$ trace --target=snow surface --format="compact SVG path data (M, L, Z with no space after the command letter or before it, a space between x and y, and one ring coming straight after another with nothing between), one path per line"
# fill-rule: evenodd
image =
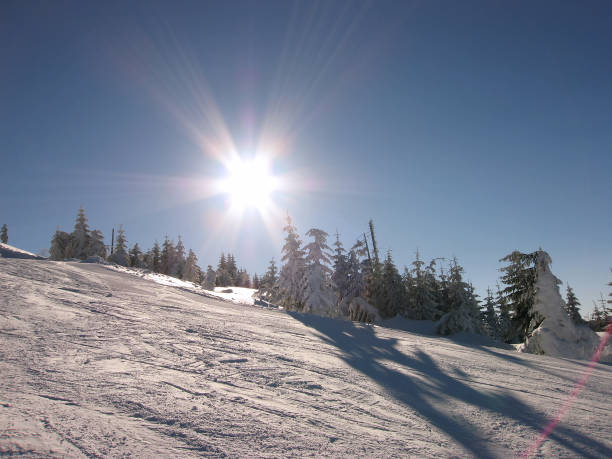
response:
M197 294L180 286L164 285L97 264L10 259L0 259L0 455L95 457L301 457L305 456L384 457L516 457L529 447L566 400L588 367L588 362L517 353L502 347L431 336L426 328L412 332L409 323L396 321L401 330L231 303ZM608 415L612 393L612 366L596 364L587 384L566 415L536 453L540 457L612 457L612 418Z
M38 256L33 253L20 249L4 243L0 243L0 257L9 258L35 259L43 259L43 257Z

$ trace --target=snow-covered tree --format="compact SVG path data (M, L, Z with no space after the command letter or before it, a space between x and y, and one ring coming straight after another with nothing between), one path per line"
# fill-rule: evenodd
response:
M495 309L495 301L491 289L487 287L487 295L484 299L484 303L483 307L482 316L483 325L485 330L488 335L494 338L499 338L499 319L497 313Z
M50 257L53 260L63 260L68 257L71 250L71 236L67 233L58 229L57 229L52 239L49 251Z
M580 303L572 289L568 283L566 291L566 311L568 315L572 322L576 324L580 324L584 323L579 311L580 311Z
M83 207L80 207L78 211L77 217L72 235L72 257L81 259L85 259L90 255L89 251L90 241L90 232L88 222Z
M108 260L119 265L124 266L129 266L129 262L130 262L128 254L126 250L127 246L127 242L124 231L122 225L120 225L117 236L115 240L115 246L112 254L110 256Z
M216 283L216 273L212 266L208 265L206 273L204 279L204 288L207 290L214 291L214 290Z
M301 241L291 218L287 215L287 223L283 231L287 233L285 243L282 249L282 260L284 263L280 271L279 280L279 298L282 305L289 310L301 310L304 303L304 298L303 293L305 269L304 253L301 247Z
M143 254L138 244L136 242L132 248L129 252L130 266L138 268L141 268L143 264Z
M500 260L500 261L510 263L500 269L504 274L501 281L506 285L503 291L508 307L510 308L512 325L515 337L520 341L524 341L528 334L530 325L533 320L533 314L532 310L535 297L535 289L536 275L535 262L537 252L527 254L515 251Z
M332 316L338 316L337 303L337 298L333 290L331 282L330 255L331 248L327 244L327 233L320 229L312 228L305 234L314 240L306 245L304 249L306 253L305 263L306 261L303 296L303 311L321 315Z
M107 254L106 247L104 243L104 238L102 232L99 230L93 230L90 235L88 253L89 256L98 256L105 259Z
M413 268L406 272L404 279L408 292L408 303L406 313L407 317L418 320L434 320L439 316L436 299L435 271L433 273L423 268L425 263L420 259L420 255L417 249L415 261L412 264ZM434 265L429 265L433 268Z
M450 267L448 283L448 298L450 309L447 313L443 315L437 323L436 330L440 335L448 335L460 332L479 333L484 333L481 321L480 314L480 307L473 287L462 279L463 269L454 258Z
M8 232L7 225L5 224L3 224L0 230L0 242L5 243L5 244L8 243Z
M194 252L190 249L186 260L183 268L182 279L187 281L197 283L200 278L200 274L201 270L197 264L197 258Z

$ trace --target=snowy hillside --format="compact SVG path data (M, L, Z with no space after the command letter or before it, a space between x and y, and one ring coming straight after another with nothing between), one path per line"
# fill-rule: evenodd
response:
M0 243L0 258L10 258L33 259L44 259L38 256L33 253L20 249L4 243Z
M0 258L0 455L95 457L135 456L140 457L301 457L305 456L386 457L516 457L527 451L562 407L588 368L588 362L524 354L483 344L465 344L421 333L371 326L232 303L197 294L179 286L164 285L101 265ZM608 413L612 394L612 366L596 364L588 382L560 422L535 454L541 457L612 457L612 421Z

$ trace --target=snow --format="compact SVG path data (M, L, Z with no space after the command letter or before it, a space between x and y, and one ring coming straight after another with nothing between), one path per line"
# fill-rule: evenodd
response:
M43 257L38 256L33 253L20 249L4 243L0 243L0 257L9 258L35 259L43 259Z
M163 279L146 278L100 264L10 259L0 258L0 455L43 457L223 457L516 457L529 448L570 395L588 367L588 362L520 353L490 344L469 343L410 331L410 322L396 323L409 331L239 304L209 297L180 285L162 285ZM612 366L596 363L587 384L556 429L535 453L539 457L612 457L612 421L609 415L612 380Z
M549 255L543 251L539 251L536 263L537 272L535 304L533 310L544 319L541 323L518 349L523 352L586 360L591 358L600 344L600 337L586 325L575 325L569 318L566 312L566 305L559 292L558 286L560 282L552 273L549 266L551 261ZM612 361L612 350L610 344L603 353L601 357L602 361Z

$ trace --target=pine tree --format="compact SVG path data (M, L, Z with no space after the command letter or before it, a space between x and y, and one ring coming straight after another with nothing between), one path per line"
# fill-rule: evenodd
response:
M138 268L141 268L143 263L143 255L138 243L135 243L131 250L129 252L130 266Z
M327 239L328 233L320 229L312 228L305 234L314 240L305 246L306 257L305 280L303 293L304 305L303 307L304 311L329 316L337 316L337 298L333 291L330 277L331 273L329 266L331 262L330 255L331 248L327 244Z
M216 283L216 273L212 266L208 265L205 277L204 278L204 288L207 290L214 291L214 290Z
M303 291L305 268L304 253L301 247L301 242L296 228L293 224L291 218L287 215L287 223L283 231L287 233L284 245L282 249L282 260L284 263L280 271L279 280L279 290L280 300L283 306L289 310L301 310L304 302Z
M455 257L450 266L447 291L448 290L449 311L441 317L437 324L436 331L442 335L447 335L463 331L473 333L483 333L483 329L480 316L480 307L472 285L463 281L462 277L463 269L457 262Z
M259 282L259 294L261 298L265 300L270 302L274 302L279 300L278 272L274 258L272 258L269 263L268 269Z
M104 243L104 238L100 230L93 230L90 235L88 251L88 256L97 256L105 259L107 255L106 247Z
M227 260L225 254L221 253L219 260L218 265L216 272L216 286L227 286L231 284L231 282L227 268Z
M335 248L335 254L333 258L333 268L332 281L338 296L340 302L349 294L349 283L348 262L345 249L344 249L339 237L339 233L336 231L336 240L334 244Z
M174 246L173 241L169 240L167 235L166 235L163 243L160 258L160 271L162 274L171 275L176 265L176 250Z
M150 269L154 272L160 272L162 263L161 262L161 252L159 244L155 239L153 247L151 250L150 265Z
M566 304L568 317L576 324L583 324L584 322L580 314L580 303L574 293L570 285L568 283L566 293Z
M170 267L170 275L177 277L182 278L184 268L186 261L186 251L184 246L182 240L181 236L179 234L178 239L174 252L175 256L174 263Z
M380 303L378 304L380 316L383 318L395 317L398 313L403 313L406 309L407 296L405 287L401 277L392 259L391 251L388 251L382 267L382 285Z
M0 242L7 244L8 242L8 232L7 225L5 224L3 224L0 230Z
M513 338L514 334L513 328L511 322L511 313L510 308L499 284L497 284L495 303L498 311L498 336L502 341L507 342Z
M120 225L117 236L115 240L115 246L113 252L108 260L119 265L124 266L129 266L129 262L130 262L128 254L126 250L127 246L127 242L124 231L122 225Z
M253 289L259 290L260 288L260 281L258 276L257 273L255 273L252 278L252 280L251 284Z
M483 325L485 330L488 335L494 338L498 338L500 329L499 318L495 309L495 301L493 297L493 294L490 288L487 288L487 295L484 299L484 310L482 313L482 317Z
M535 264L537 252L526 254L516 251L499 260L510 264L500 269L504 274L501 281L506 285L503 291L508 306L511 312L511 320L513 331L512 336L520 341L525 341L534 316L532 311L535 297L535 291L536 273Z
M191 282L195 283L199 281L200 277L200 269L197 263L197 258L194 252L190 249L186 260L184 266L183 271L183 275L182 279Z
M423 269L425 263L420 259L420 255L417 249L415 261L412 264L413 268L405 274L404 281L408 291L408 302L406 310L406 314L409 318L419 320L435 320L439 315L435 297L437 288L435 280L435 271L434 264L430 264L428 269ZM434 269L434 273L430 272Z
M51 241L49 252L51 259L58 261L66 259L70 251L71 242L71 238L69 234L63 231L57 229Z
M72 257L84 260L89 256L88 249L90 245L90 233L88 224L83 207L80 207L78 211L77 217L72 235L73 246L72 251Z
M239 283L239 279L238 270L235 258L233 254L228 254L227 259L227 267L226 267L228 278L228 285L236 285Z

